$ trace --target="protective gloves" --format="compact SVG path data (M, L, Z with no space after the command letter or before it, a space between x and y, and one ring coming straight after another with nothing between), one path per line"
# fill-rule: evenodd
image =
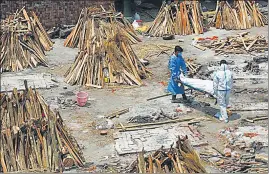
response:
M213 95L216 96L217 96L217 90L214 90L214 91Z

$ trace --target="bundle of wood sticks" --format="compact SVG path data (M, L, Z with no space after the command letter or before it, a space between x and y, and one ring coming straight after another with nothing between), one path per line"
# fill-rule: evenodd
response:
M93 14L92 17L84 19L83 25L86 30L82 32L83 36L81 40L79 40L79 48L80 50L76 58L74 63L66 73L65 81L70 84L75 85L73 84L83 85L91 87L102 88L106 84L114 84L112 83L127 85L142 85L142 78L146 78L148 76L148 72L143 64L136 55L131 46L132 40L130 33L125 29L127 28L121 26L118 21L111 17L108 22L104 20L97 18L100 14L95 15Z
M35 172L47 171L48 172L63 171L64 167L69 167L73 165L79 166L83 166L84 159L82 155L81 150L76 141L67 130L66 126L65 126L61 117L58 112L53 112L45 102L38 92L34 89L28 88L26 84L26 90L19 92L14 88L12 94L1 93L0 98L1 105L0 126L1 135L0 138L0 172Z
M217 28L230 30L232 29L237 30L244 29L248 29L252 27L261 27L267 24L268 24L267 17L260 12L258 6L255 2L256 1L244 0L237 0L239 1L234 1L234 3L232 7L227 1L218 1L217 4L216 8L216 12L213 18L210 22L210 25Z
M131 173L133 172L142 173L206 173L206 171L201 162L199 155L193 148L190 143L187 136L182 139L178 138L178 140L176 143L176 147L173 147L173 143L170 149L166 150L162 148L161 148L152 154L151 154L146 157L145 158L144 153L143 151L138 154L138 156L137 160L133 162L127 170Z
M90 29L92 31L91 27L93 27L93 22L98 28L99 23L103 22L110 23L114 23L114 25L118 25L123 30L121 30L132 43L136 43L141 41L136 34L131 24L124 18L122 13L116 13L116 12L113 6L111 6L109 10L105 10L102 6L99 8L94 7L86 8L82 9L82 10L77 23L75 27L67 38L64 43L64 46L73 48L78 47L82 49L86 46L91 38L88 37L93 33L89 33ZM101 33L104 34L109 34L107 33Z
M1 55L0 60L1 72L6 71L11 71L15 72L29 67L33 68L40 64L47 66L45 58L45 51L48 51L52 49L53 44L43 27L38 18L34 12L27 13L23 7L21 10L17 10L15 14L10 16L6 19L1 22L1 40L0 44L1 48Z
M157 37L159 37L167 34L178 35L182 35L199 34L203 33L203 17L201 7L199 1L184 1L180 3L176 3L167 4L163 3L158 14L153 23L150 27L147 32L151 35Z

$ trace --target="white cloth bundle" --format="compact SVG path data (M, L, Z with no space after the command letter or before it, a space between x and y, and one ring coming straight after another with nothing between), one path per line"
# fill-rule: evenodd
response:
M190 88L198 91L207 93L213 95L215 97L213 94L214 94L213 85L213 81L209 80L205 80L189 78L185 77L182 73L180 76L180 78L181 82L186 86Z

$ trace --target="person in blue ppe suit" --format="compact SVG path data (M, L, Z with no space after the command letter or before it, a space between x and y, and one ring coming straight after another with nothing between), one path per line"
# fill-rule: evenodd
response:
M177 102L176 95L178 94L182 94L183 100L187 102L187 98L184 89L184 87L181 83L179 87L180 80L180 76L182 70L183 72L184 73L182 74L187 75L187 70L185 62L182 56L183 49L179 46L177 46L176 45L174 54L170 57L169 64L169 66L168 64L171 74L169 75L171 75L167 90L172 94L172 103L173 103Z
M233 84L233 75L231 71L229 69L225 60L221 60L219 69L214 73L213 83L213 87L215 96L217 96L217 101L220 107L220 112L218 112L215 116L219 118L219 119L228 123L227 107L229 107L229 100L231 91Z

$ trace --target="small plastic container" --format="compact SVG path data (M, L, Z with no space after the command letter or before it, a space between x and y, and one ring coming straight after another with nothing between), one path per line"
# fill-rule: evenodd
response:
M88 93L81 91L82 92L78 92L76 96L77 96L77 104L82 107L83 106L87 103L88 97Z

